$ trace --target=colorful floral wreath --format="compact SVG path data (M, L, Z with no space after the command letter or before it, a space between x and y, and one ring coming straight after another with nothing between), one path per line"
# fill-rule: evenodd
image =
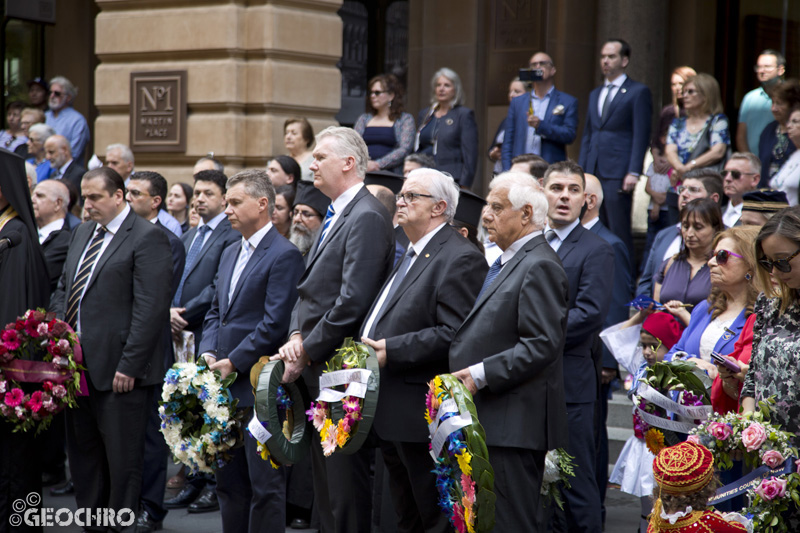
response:
M233 372L222 381L219 371L212 371L201 363L178 363L166 372L159 409L161 421L161 431L176 460L190 467L192 471L211 473L230 460L229 450L241 441L241 421L235 417L238 402L231 394L229 388L238 375Z
M251 370L250 379L253 386L255 399L254 415L247 428L248 433L257 440L257 450L263 460L268 460L273 468L277 469L281 464L288 465L298 463L309 450L311 439L311 427L305 418L305 406L309 404L309 395L302 376L292 383L280 384L286 367L283 361L270 361L268 356L263 356ZM271 427L275 433L270 432Z
M488 459L488 452L485 442L485 432L478 420L476 409L470 393L457 378L449 374L436 376L430 383L426 399L425 419L431 433L431 448L435 463L434 471L439 497L438 504L457 533L478 533L490 531L494 528L495 514L494 473Z
M350 454L360 449L370 430L377 405L379 389L379 368L376 355L370 347L347 338L327 364L327 368L320 377L320 393L315 404L313 401L306 413L320 435L324 455L329 456L338 450L342 453Z
M715 413L704 423L691 432L689 439L705 446L713 452L716 466L720 471L732 468L734 455L741 456L745 463L753 469L761 469L751 482L747 493L751 504L741 512L752 518L755 531L784 532L790 530L781 515L791 507L800 506L800 467L794 462L799 453L791 444L793 434L782 430L770 421L771 407L776 402L773 397L758 403L759 409L753 413L741 414L733 412L722 414Z
M0 414L14 425L14 432L35 429L37 434L48 427L54 415L67 407L76 407L76 397L87 393L86 384L81 372L82 354L77 336L67 323L40 309L29 310L14 322L6 325L0 334L0 408Z

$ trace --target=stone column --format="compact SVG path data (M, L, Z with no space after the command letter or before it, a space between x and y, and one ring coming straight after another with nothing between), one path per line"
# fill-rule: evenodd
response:
M117 142L129 144L130 96L130 73L136 71L187 70L188 113L185 153L135 153L137 169L157 170L171 181L191 181L191 168L196 160L211 151L225 164L228 175L244 167L263 167L268 156L283 153L283 122L290 116L307 116L316 131L335 123L333 118L340 106L340 74L336 66L342 47L342 26L337 12L342 0L264 1L227 1L197 0L191 4L178 0L136 3L123 0L96 0L100 11L96 21L96 53L99 63L95 73L95 104L99 113L95 125L94 152L103 157L106 145Z

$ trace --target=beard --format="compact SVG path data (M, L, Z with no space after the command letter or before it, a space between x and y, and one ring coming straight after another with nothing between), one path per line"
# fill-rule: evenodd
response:
M293 223L290 230L289 241L296 246L303 255L306 255L312 246L314 241L314 234L317 233L312 231L302 224L297 224Z

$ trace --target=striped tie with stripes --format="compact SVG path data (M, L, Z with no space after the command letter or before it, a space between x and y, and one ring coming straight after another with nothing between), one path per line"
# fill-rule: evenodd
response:
M71 288L66 315L66 321L73 329L77 330L77 317L83 293L90 276L93 267L101 251L106 229L101 227L91 242L78 271Z

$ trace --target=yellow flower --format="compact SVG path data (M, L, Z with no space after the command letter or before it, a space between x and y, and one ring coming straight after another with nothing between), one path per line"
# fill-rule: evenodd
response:
M444 392L443 383L440 377L436 376L434 379L434 396L437 400Z
M465 449L460 453L455 456L458 461L459 467L462 473L468 476L470 476L472 472L471 465L470 465L472 457L470 453Z
M344 419L341 419L338 424L337 429L336 436L336 440L337 446L341 448L346 444L350 437L349 431L345 430L345 423Z
M328 417L323 424L322 429L321 427L320 432L321 440L325 440L327 437L328 432L334 424L332 422Z
M432 420L429 415L427 407L424 410L424 417L427 424L431 424L432 422Z
M472 504L466 496L462 498L462 505L464 509L464 520L466 524L468 533L475 533L474 524L474 520L475 516L473 511Z
M664 434L659 430L654 428L650 428L645 434L645 441L648 448L650 452L656 455L665 447Z

